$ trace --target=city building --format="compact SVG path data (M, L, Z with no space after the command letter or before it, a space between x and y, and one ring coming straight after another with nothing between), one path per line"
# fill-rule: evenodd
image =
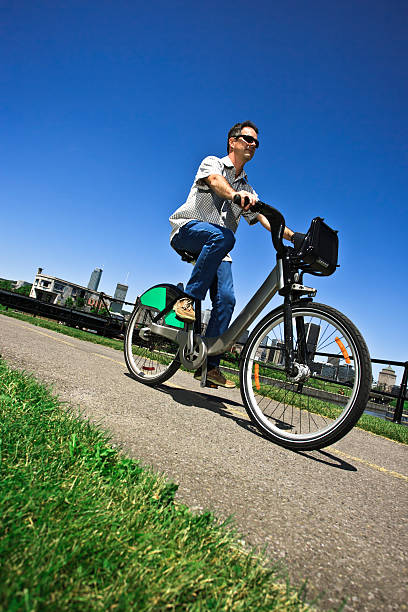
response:
M95 268L92 273L90 279L88 283L88 289L95 291L97 291L99 286L100 281L102 274L102 269L100 268Z
M390 365L381 370L378 377L378 387L387 392L391 392L391 391L394 386L396 382L396 373Z
M322 362L312 361L309 365L312 375L317 376L315 375L319 375L319 377L322 373L323 366L326 365Z
M123 302L125 301L128 289L128 285L118 283L115 291L114 298L111 304L110 311L118 314L122 314L123 306L124 306Z
M335 367L339 367L341 359L342 358L335 356L331 357L328 357L327 362L328 363L333 366Z
M337 366L337 374L336 379L340 382L346 383L347 382L351 382L354 380L354 376L355 372L353 366L349 364L343 364Z
M313 361L313 357L316 351L320 333L320 326L316 324L312 323L308 323L305 325L306 339L306 348L307 352L310 357L309 362Z
M321 368L321 372L320 373L323 378L332 379L330 380L335 380L336 376L336 372L337 368L334 366L328 363L323 363Z
M393 386L390 392L391 392L392 395L399 396L401 388L400 385L393 385Z
M269 351L267 360L276 365L283 366L284 364L284 360L285 354L284 350L285 346L283 341L280 341L276 339L272 339L271 344Z

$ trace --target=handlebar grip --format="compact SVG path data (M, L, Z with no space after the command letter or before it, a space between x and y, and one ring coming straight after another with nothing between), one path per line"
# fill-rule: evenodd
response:
M238 205L241 205L241 196L237 193L236 193L233 198L233 202ZM246 196L245 195L244 202L245 207L249 202L249 198Z
M282 253L284 249L283 241L283 234L285 227L285 219L280 211L258 200L251 208L251 212L257 212L263 214L269 221L271 228L272 241L278 254ZM233 196L233 202L238 205L241 205L241 197L238 193ZM245 200L247 205L249 200L246 196Z

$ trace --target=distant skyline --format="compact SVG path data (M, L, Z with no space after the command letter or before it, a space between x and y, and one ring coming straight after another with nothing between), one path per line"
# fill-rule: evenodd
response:
M100 289L110 294L118 282L129 284L129 302L155 282L186 282L191 269L170 250L168 217L185 199L201 159L208 154L224 156L228 129L237 121L252 119L259 127L260 147L245 170L261 199L281 209L290 228L305 232L313 216L321 216L340 233L340 268L329 278L304 277L318 289L317 300L342 310L362 331L373 357L402 361L408 360L406 309L408 291L403 277L406 257L408 176L407 131L408 67L408 4L400 0L286 1L206 3L206 17L192 4L159 0L153 4L123 0L56 3L23 1L3 3L0 40L1 124L0 204L1 210L0 277L32 281L39 266L47 273L86 286L93 268L103 267ZM268 273L275 260L268 235L262 228L241 222L232 254L238 313Z

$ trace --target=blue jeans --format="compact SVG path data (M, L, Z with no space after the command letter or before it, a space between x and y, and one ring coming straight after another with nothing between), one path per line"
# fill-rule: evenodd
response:
M172 241L172 246L177 249L186 250L198 256L189 281L185 288L185 293L195 299L204 300L208 290L210 291L210 298L212 302L212 310L206 333L207 337L219 336L228 328L235 305L235 299L231 267L231 262L221 261L231 251L235 243L235 237L232 231L224 227L200 221L191 221L181 227ZM208 359L208 368L218 367L222 356L215 356Z

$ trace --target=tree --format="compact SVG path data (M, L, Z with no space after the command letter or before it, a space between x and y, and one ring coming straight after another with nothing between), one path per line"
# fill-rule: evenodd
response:
M9 290L7 291L12 291L13 287L12 282L8 280L0 280L0 289Z
M32 286L33 285L24 285L15 290L15 292L21 295L29 296Z

